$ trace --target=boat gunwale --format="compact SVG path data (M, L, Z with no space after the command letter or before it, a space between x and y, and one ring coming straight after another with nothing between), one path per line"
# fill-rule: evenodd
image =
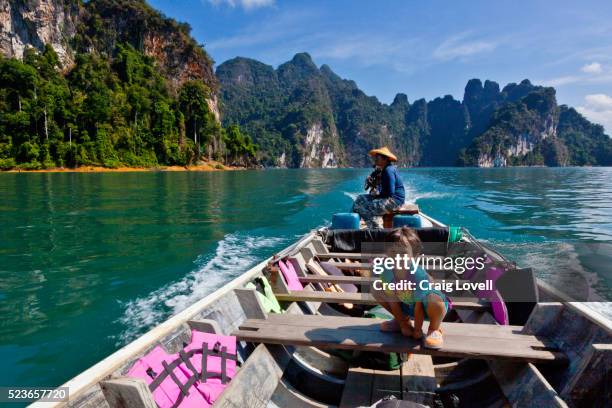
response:
M64 407L93 387L126 364L130 360L145 352L154 343L159 341L190 320L209 305L231 291L240 288L254 277L261 273L263 269L274 256L283 256L308 244L316 234L317 230L313 230L303 236L299 240L257 264L245 272L185 309L165 320L134 340L83 371L60 386L68 388L69 400L57 402L44 402L36 401L28 406L32 408Z

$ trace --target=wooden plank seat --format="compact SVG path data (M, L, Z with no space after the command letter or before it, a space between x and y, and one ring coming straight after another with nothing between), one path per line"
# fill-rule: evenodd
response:
M383 254L367 253L357 253L353 252L349 253L349 252L345 253L339 252L330 252L326 253L315 253L314 256L320 260L339 259L361 260L368 261L372 259L377 257L384 256Z
M303 284L314 283L346 284L365 285L369 285L373 282L375 278L371 277L344 275L346 276L324 275L319 275L309 274L309 275L298 277Z
M355 276L349 275L340 276L332 275L323 275L307 274L309 275L298 277L298 278L303 284L314 283L346 284L352 284L365 286L369 286L376 280L381 278L378 277L361 276L357 275ZM458 282L470 282L468 281L459 279ZM438 279L433 279L434 283Z
M287 315L269 315L267 319L247 319L233 334L242 340L257 343L311 346L321 348L423 354L437 356L488 359L501 359L537 363L567 363L566 355L560 352L549 340L522 333L522 326L502 326L459 323L443 323L443 329L445 336L443 349L432 350L422 347L421 342L403 336L397 333L389 333L381 332L379 326L382 320L377 319L312 315L303 315L298 317ZM426 321L424 330L428 329Z
M419 213L419 209L416 204L412 204L404 203L400 208L383 215L383 228L392 228L393 222L393 217L398 214L405 215L414 215Z
M371 271L372 264L367 262L345 262L329 261L328 259L327 263L334 266L339 269L345 271L353 272L358 271ZM440 278L447 278L455 276L460 276L451 268L442 269L432 268L427 268L426 270L430 275L434 275Z
M299 302L303 301L308 302L334 303L345 304L377 305L378 301L369 293L358 293L336 292L303 290L301 291L290 291L287 293L274 293L278 301L293 302ZM454 309L474 310L490 310L489 304L482 302L475 298L457 298L452 300L452 305Z
M312 255L319 260L329 260L336 259L358 261L370 261L374 258L385 257L389 256L383 253L371 253L349 252L330 252L326 253L316 253ZM425 260L430 260L439 259L444 261L444 257L437 255L424 255L423 258Z
M372 266L372 263L364 262L344 262L326 261L331 265L332 265L341 270L346 270L350 271L359 270L371 270Z

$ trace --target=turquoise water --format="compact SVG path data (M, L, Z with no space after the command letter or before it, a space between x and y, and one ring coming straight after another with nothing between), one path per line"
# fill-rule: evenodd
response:
M163 320L193 303L313 228L327 224L334 212L348 210L353 196L361 191L366 169L335 170L278 170L204 173L0 174L0 361L0 385L59 385ZM610 299L612 292L611 259L612 235L612 169L586 168L512 168L508 169L411 169L402 171L409 199L416 201L424 211L443 222L468 227L473 234L493 244L520 265L533 267L541 277L553 282L578 274L590 281L599 296Z

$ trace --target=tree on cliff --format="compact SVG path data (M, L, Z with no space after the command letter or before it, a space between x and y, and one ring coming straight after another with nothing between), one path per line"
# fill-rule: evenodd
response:
M101 165L109 167L126 166L153 166L161 164L187 164L200 158L200 152L207 151L209 158L223 159L225 153L223 130L207 104L212 93L201 80L186 81L175 96L171 93L167 81L156 68L154 60L138 51L128 44L118 44L112 59L94 53L77 54L73 68L66 75L62 73L57 55L49 45L40 53L30 49L22 60L0 58L0 168L38 169L59 166ZM185 132L195 139L184 138ZM249 156L254 157L254 151L249 151Z

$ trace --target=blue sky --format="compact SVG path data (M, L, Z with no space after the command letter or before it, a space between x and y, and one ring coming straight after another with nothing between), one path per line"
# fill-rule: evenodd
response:
M461 100L466 82L471 78L491 79L503 85L529 78L533 83L556 86L558 101L578 108L588 118L605 126L608 134L612 134L612 1L594 0L571 1L443 0L366 1L354 0L321 1L317 0L290 1L276 0L150 0L150 4L169 16L189 23L193 29L192 33L218 64L237 56L250 57L274 66L291 59L295 53L305 51L311 54L317 65L327 64L342 77L355 80L362 90L388 104L398 92L406 93L410 101L423 97L428 99L449 94Z

